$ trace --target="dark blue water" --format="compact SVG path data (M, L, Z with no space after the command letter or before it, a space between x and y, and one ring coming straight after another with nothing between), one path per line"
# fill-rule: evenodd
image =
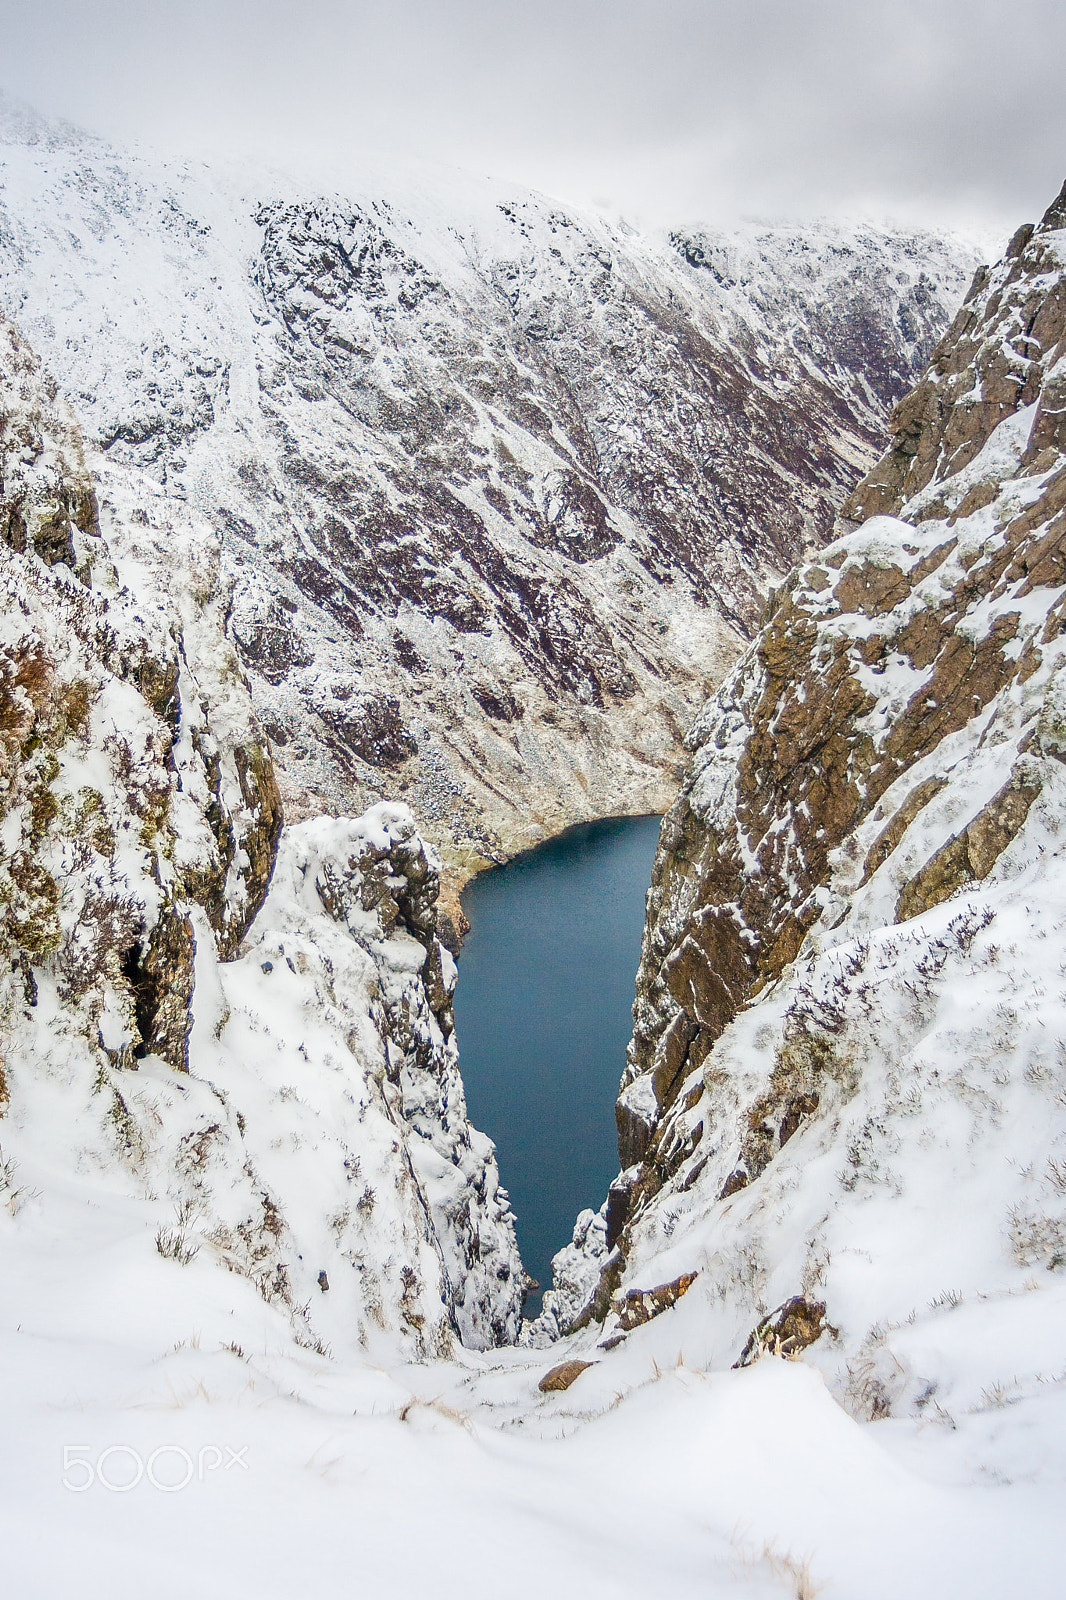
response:
M548 843L474 878L462 897L470 928L462 949L455 1007L460 1058L471 1121L495 1141L502 1183L510 1192L523 1262L543 1287L550 1287L550 1259L570 1238L578 1211L599 1207L618 1168L614 1105L632 1026L631 1012L647 890L659 829L659 817L616 818L573 828ZM527 1315L539 1310L539 1296L531 1294Z

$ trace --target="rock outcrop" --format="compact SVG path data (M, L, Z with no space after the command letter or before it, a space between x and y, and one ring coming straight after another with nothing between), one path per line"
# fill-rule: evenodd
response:
M230 1160L251 1161L287 1231L286 1302L308 1326L334 1350L402 1350L418 1361L449 1354L456 1339L475 1349L510 1343L518 1336L525 1286L508 1198L500 1186L492 1144L468 1122L450 1004L457 967L436 934L439 863L406 807L381 805L359 819L316 819L285 830L269 895L237 959L218 969L215 992L198 1015L192 1057L196 1072L227 1096L242 1125L229 1127ZM196 1232L217 1248L208 1214ZM330 1286L328 1302L314 1292L323 1271ZM221 1185L211 1184L215 1206L227 1205Z
M1039 225L1019 232L999 265L981 275L916 391L896 409L893 448L846 503L844 531L774 593L760 635L691 730L691 768L664 825L650 890L629 1057L617 1107L622 1169L585 1248L564 1251L562 1296L545 1295L546 1322L604 1320L608 1344L626 1332L618 1315L640 1284L696 1271L698 1280L674 1315L699 1334L712 1365L777 1349L821 1364L847 1405L865 1417L976 1396L990 1376L979 1334L943 1357L926 1324L970 1299L1003 1304L1004 1330L1044 1325L1062 1260L1062 1002L1058 963L1066 808L1066 459L1057 430L1065 347L1066 222L1060 196ZM1027 1310L1013 1308L1022 1285L1035 1294Z
M666 818L652 885L629 1064L618 1111L623 1166L643 1163L662 1118L733 1017L793 962L814 924L848 914L833 859L873 815L880 826L863 858L863 882L884 869L926 807L949 808L949 749L993 717L1010 693L1038 695L1055 679L1049 668L1066 571L1060 526L1066 499L1066 469L1047 435L1063 352L1057 202L1038 229L979 284L934 355L929 374L894 414L900 441L844 506L845 519L875 513L775 591L756 645L689 735L696 754L684 793ZM895 916L904 921L987 875L1024 823L1041 786L1041 772L1024 738L995 792L899 889ZM817 1064L788 1060L757 1115L734 1181L753 1174L811 1111ZM979 405L972 398L1004 352L1007 301L1015 340L1032 352L1025 383ZM922 480L917 498L903 506L904 488ZM909 418L927 418L914 443ZM886 502L886 483L896 477L897 497Z
M32 968L48 971L69 1004L98 1012L111 999L128 1023L114 1055L156 1053L179 1068L186 1064L194 949L189 906L202 906L224 956L235 948L265 895L281 823L280 801L265 740L255 721L235 657L220 631L217 544L206 528L177 524L168 506L158 529L170 575L163 585L149 582L147 551L130 558L110 498L99 503L76 425L31 351L5 322L0 330L0 578L5 593L0 664L3 846L0 862L0 932L5 963L30 993ZM148 503L162 499L147 485Z

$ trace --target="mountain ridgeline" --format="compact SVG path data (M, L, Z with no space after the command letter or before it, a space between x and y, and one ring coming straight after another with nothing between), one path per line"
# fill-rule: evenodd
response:
M7 108L0 137L0 305L39 353L110 471L143 474L162 495L134 509L150 528L160 502L189 504L218 535L229 596L226 626L271 742L288 816L358 811L381 800L407 801L443 856L447 893L473 869L583 819L664 810L676 794L686 728L757 627L766 595L807 547L825 541L840 501L877 457L890 407L914 384L977 263L969 248L951 239L862 226L758 227L652 236L577 213L516 187L425 170L386 172L353 194L322 194L271 173L190 166L117 151L91 136Z

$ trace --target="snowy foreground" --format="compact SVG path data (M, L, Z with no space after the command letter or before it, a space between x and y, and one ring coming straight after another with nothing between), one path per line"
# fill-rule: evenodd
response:
M160 1256L153 1241L165 1208L131 1174L71 1171L61 1133L69 1085L50 1084L55 1143L20 1163L0 1232L5 1290L0 1352L4 1442L0 1499L6 1595L155 1595L462 1596L511 1581L517 1561L561 1595L806 1595L804 1571L832 1597L1057 1594L1066 1414L1062 1392L1010 1394L976 1397L966 1411L864 1425L847 1416L811 1367L768 1359L745 1371L701 1371L709 1353L702 1305L694 1291L584 1373L567 1393L539 1395L536 1381L562 1351L454 1350L448 1360L406 1365L395 1353L324 1355L296 1345L288 1311L265 1303L247 1278L220 1270L206 1246L187 1264ZM950 1360L952 1340L1025 1350L1031 1369L1060 1373L1066 1292L1060 1287L926 1318L920 1338L938 1341ZM266 931L226 975L226 994L244 1009L245 1045L227 1060L229 1089L243 1072L272 1084L290 1075L309 1099L323 1084L301 1055L298 1032L255 1049L251 1021L266 1001L259 971ZM146 1064L139 1089L161 1101L206 1088ZM271 1130L280 1166L294 1142L276 1108ZM314 1183L314 1153L304 1150L304 1180ZM595 1333L567 1343L591 1350Z
M845 1416L810 1367L768 1360L746 1371L705 1374L680 1362L699 1355L698 1315L659 1319L567 1394L538 1396L530 1358L512 1350L421 1367L333 1361L293 1348L286 1325L239 1278L152 1258L150 1218L136 1232L116 1196L79 1234L54 1234L37 1249L5 1250L4 1279L24 1321L2 1330L4 1591L12 1596L133 1595L147 1586L158 1596L464 1596L512 1581L517 1562L560 1595L805 1595L804 1570L833 1597L1059 1594L1063 1405L1016 1405L958 1421L862 1425ZM973 1472L989 1440L1008 1432L1016 1483L1006 1488ZM144 1479L122 1492L144 1462L162 1488ZM115 1487L90 1483L87 1461ZM996 1311L987 1311L987 1335L996 1337Z

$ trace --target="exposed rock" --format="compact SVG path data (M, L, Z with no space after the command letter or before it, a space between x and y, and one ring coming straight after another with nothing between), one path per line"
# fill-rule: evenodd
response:
M1063 226L1061 193L1038 226L1028 224L1017 232L995 270L979 269L963 306L937 346L921 383L898 404L891 417L892 448L844 504L842 517L858 522L881 512L893 512L929 484L951 478L973 460L999 424L1022 408L1037 404L1022 465L1028 465L1049 448L1061 456L1066 442L1063 420L1064 375L1058 370L1066 331L1066 297L1056 236ZM980 504L976 498L954 514L966 515Z
M566 1391L582 1373L596 1363L575 1359L563 1362L551 1368L539 1381L538 1388L542 1393Z
M1015 771L1011 779L968 825L960 835L951 837L904 887L897 903L896 919L901 922L921 913L940 903L968 882L984 880L1025 822L1031 805L1040 792L1041 782L1026 782L1024 772Z
M122 970L132 990L140 1042L133 1051L135 1058L154 1053L179 1070L188 1070L188 1039L192 1024L191 1006L194 978L195 939L189 915L168 904L160 912L143 954L137 948L127 952L123 960Z
M795 572L770 599L761 634L690 731L691 767L660 834L638 974L633 1034L617 1107L621 1172L608 1195L609 1247L570 1322L577 1328L653 1274L664 1248L676 1250L688 1217L724 1304L749 1304L761 1320L753 1339L786 1337L765 1314L772 1281L803 1281L805 1305L828 1305L829 1229L857 1251L862 1228L849 1198L882 1185L902 1194L894 1152L909 1147L901 1123L945 1070L925 1039L931 1016L942 1016L939 1050L955 1060L953 988L962 993L979 940L993 965L999 946L985 934L1002 903L1030 922L1034 969L1052 932L1066 729L1063 585L1066 581L1066 466L1054 423L1062 362L1066 236L1057 202L1040 225L1017 235L1004 261L980 278L915 393L898 408L895 447L847 503L848 518L868 517ZM1018 1059L1010 1030L984 1014L993 1004L979 982L969 1004L986 1020L955 1076L961 1085L970 1059L994 1061L993 1087L1009 1083ZM1022 964L1014 981L1031 986L1032 1051L1057 1028L1046 986ZM808 1193L806 1256L772 1234L797 1187ZM1025 1202L1043 1217L1024 1237L1059 1238L1050 1191ZM969 1171L990 1132L976 1127L949 1159ZM1058 1110L1046 1107L1047 1153L1061 1134ZM1039 1171L1043 1157L1018 1156L1021 1172ZM918 1272L913 1262L896 1260L901 1282ZM583 1281L577 1261L567 1263L568 1282Z
M351 1240L329 1279L332 1294L339 1292L339 1274L372 1263L381 1299L390 1300L420 1359L437 1354L449 1328L474 1349L515 1342L527 1280L519 1258L508 1196L500 1186L491 1142L472 1128L467 1117L451 1010L457 967L435 934L439 865L406 806L380 805L360 819L317 819L288 830L281 846L274 887L249 937L248 959L295 978L311 1011L322 1009L337 1038L347 1037L354 1111L341 1110L346 1150L342 1158L327 1124L339 1109L323 1115L341 1200L350 1175L358 1175L364 1198L340 1206L360 1241ZM389 1264L399 1246L389 1229L399 1228L411 1277ZM362 1290L360 1316L369 1336L375 1318ZM374 1107L373 1130L362 1127ZM379 1175L366 1188L372 1164ZM286 1204L299 1205L294 1191Z
M158 1193L169 1209L155 1236L157 1254L180 1266L210 1259L249 1281L291 1324L295 1339L324 1355L333 1339L366 1348L382 1337L419 1361L448 1353L456 1336L477 1348L515 1340L526 1282L490 1143L468 1124L451 1018L456 965L437 937L440 864L405 807L383 807L357 823L318 819L279 845L282 812L271 761L223 623L228 598L211 529L129 468L117 472L82 452L76 429L20 338L0 324L0 477L28 528L33 504L62 500L67 472L84 488L84 459L98 468L100 524L90 558L49 562L30 538L22 550L0 545L0 821L0 1043L3 1101L18 1104L18 1149L42 1137L70 1178L119 1166L139 1195ZM38 1102L60 1060L72 1131L42 1126ZM44 487L9 461L31 433Z
M736 1368L749 1367L765 1355L794 1359L819 1339L827 1327L825 1304L799 1295L791 1298L760 1322L750 1335L740 1356L734 1364Z
M619 1331L627 1332L646 1323L670 1308L688 1291L698 1274L694 1272L683 1274L668 1283L661 1284L649 1290L629 1289L616 1305Z
M0 326L3 393L0 402L0 457L4 463L0 480L0 538L16 553L32 552L48 565L64 564L72 571L92 561L93 538L99 534L96 496L85 464L80 436L67 409L57 401L56 383L42 374L37 361L9 324Z
M127 1014L114 1055L126 1065L151 1052L179 1070L186 1068L195 945L189 907L204 907L223 956L232 954L266 893L281 824L280 801L268 753L256 726L245 687L217 623L219 596L202 573L193 580L189 562L211 566L211 534L165 521L166 578L149 581L144 543L132 561L111 494L100 507L77 426L38 361L12 327L0 323L0 521L25 533L0 549L0 580L5 594L4 637L0 642L0 813L5 817L5 847L0 857L0 951L26 994L35 989L34 967L54 975L65 1001L92 1019L109 1001ZM137 598L120 582L119 568L140 587Z

